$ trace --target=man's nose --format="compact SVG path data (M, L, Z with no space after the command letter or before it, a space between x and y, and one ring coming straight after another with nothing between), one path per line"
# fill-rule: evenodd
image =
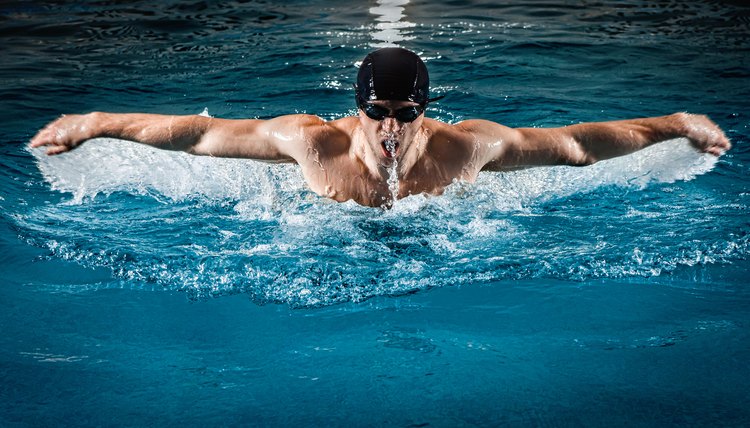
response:
M396 119L392 117L387 117L383 119L383 124L382 126L384 131L389 132L395 132L400 131L400 130L403 126L403 124Z

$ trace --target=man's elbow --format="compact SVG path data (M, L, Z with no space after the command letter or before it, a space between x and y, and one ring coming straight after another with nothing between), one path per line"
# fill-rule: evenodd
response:
M583 167L592 165L598 161L599 160L592 156L584 156L582 157L577 158L570 160L567 164L567 165L577 167Z
M572 150L569 150L564 154L562 163L569 166L580 167L589 166L599 161L599 159L592 153L584 148L580 143L573 144Z

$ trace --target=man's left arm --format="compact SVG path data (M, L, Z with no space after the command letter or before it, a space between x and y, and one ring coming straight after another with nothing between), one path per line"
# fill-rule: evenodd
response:
M493 142L492 135L498 132L487 129L479 135L484 135L487 140L486 160L483 170L503 170L548 165L567 165L580 166L589 165L601 160L629 154L659 142L680 137L687 138L697 150L719 156L732 146L720 128L706 116L683 113L678 113L660 117L603 122L584 123L558 128L505 128L505 137L500 144Z

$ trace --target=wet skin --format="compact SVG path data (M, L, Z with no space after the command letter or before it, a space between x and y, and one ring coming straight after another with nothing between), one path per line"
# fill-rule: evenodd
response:
M73 149L89 139L104 137L128 140L167 150L178 150L197 155L243 158L269 162L292 162L300 166L310 188L318 194L339 201L353 200L362 205L388 207L392 205L393 196L388 186L389 176L395 168L398 180L397 198L418 194L440 195L448 185L457 180L474 181L480 171L502 171L549 165L585 166L604 159L625 155L662 141L685 136L698 151L719 156L732 146L719 127L705 116L683 113L657 117L606 122L583 123L559 128L511 128L486 120L467 120L453 125L419 115L413 122L402 122L393 117L375 121L359 109L358 115L330 121L311 115L286 115L267 120L231 120L198 116L170 116L138 113L116 114L97 112L84 115L66 115L47 125L31 141L31 147L47 147L47 155L60 154ZM416 103L394 100L377 100L371 102L389 110L389 114Z

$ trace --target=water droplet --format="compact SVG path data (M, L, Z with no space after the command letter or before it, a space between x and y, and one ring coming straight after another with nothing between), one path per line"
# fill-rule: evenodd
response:
M387 181L388 187L391 194L391 198L394 204L397 199L398 194L399 190L398 171L398 162L396 156L396 149L398 142L395 140L390 139L385 141L385 148L389 153L393 161L389 168L389 173Z

